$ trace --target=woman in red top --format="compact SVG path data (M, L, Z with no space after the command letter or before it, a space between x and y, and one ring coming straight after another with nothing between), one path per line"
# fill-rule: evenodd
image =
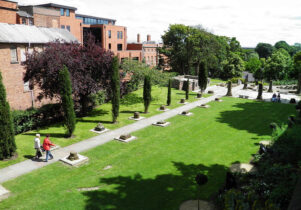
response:
M46 152L46 162L48 162L48 157L50 156L51 159L53 159L53 155L51 153L50 148L51 146L55 146L49 139L50 135L48 134L47 133L45 140L44 138L43 147Z

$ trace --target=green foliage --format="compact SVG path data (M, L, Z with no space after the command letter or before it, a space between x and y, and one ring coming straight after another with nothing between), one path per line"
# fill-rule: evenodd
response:
M112 72L111 84L112 92L112 100L111 98L112 104L112 111L113 123L116 123L119 115L120 94L120 81L119 66L118 57L115 56L113 59L112 64L111 70Z
M145 76L150 76L153 85L158 85L163 87L167 85L170 78L171 78L177 75L175 73L163 72L154 68L151 68L147 65L138 61L127 59L125 59L122 64L121 67L124 72L129 74L131 77L131 79L127 84L128 93L136 90L143 85L143 83Z
M276 85L293 85L297 84L297 82L299 81L290 79L287 79L283 80L279 80L273 81L273 84Z
M38 109L20 110L18 110L12 111L12 115L15 133L15 134L19 134L28 131L35 129L39 129L43 127L48 126L52 124L60 122L63 120L63 116L60 110L61 106L60 104L47 104Z
M207 66L205 62L202 62L200 66L198 78L198 84L201 90L201 92L204 92L207 87L208 79L208 73Z
M107 99L107 96L106 91L102 90L99 91L95 93L90 95L90 100L93 105L93 107L101 105L105 103Z
M244 61L242 60L240 56L234 53L230 52L230 53L227 60L223 63L224 67L223 76L223 78L228 79L235 77L240 77L242 73L245 69Z
M13 127L13 123L10 111L10 107L6 99L6 91L2 81L2 75L0 71L0 160L2 160L6 158L9 158L15 154L16 148L14 133Z
M259 69L262 67L262 63L259 58L253 57L249 59L250 60L246 62L245 65L246 71L253 73L254 73Z
M172 81L173 80L169 79L168 87L167 102L167 106L170 106L171 102L171 93Z
M264 74L265 74L265 78L269 81L279 79L286 79L290 73L292 69L292 60L290 56L287 51L283 49L278 49L280 50L277 50L272 54L270 58L268 58L266 62Z
M59 72L58 78L60 93L61 102L62 108L64 115L64 122L63 122L66 128L66 133L67 137L71 137L75 129L76 123L76 118L74 109L74 105L72 97L72 86L69 72L67 67L65 65Z
M151 80L150 76L146 75L144 81L143 96L145 111L143 112L148 113L148 109L152 99L151 94Z
M258 54L260 58L263 58L268 59L272 54L274 50L273 46L271 44L265 43L258 43L255 49L255 50Z
M231 38L219 36L213 34L208 32L201 27L200 26L192 27L179 24L171 25L170 24L169 28L162 37L164 45L164 47L159 51L168 57L172 70L180 74L187 74L198 75L201 62L206 62L208 70L212 76L217 77L221 76L223 69L223 63L227 59L229 52L234 52L239 55L243 53L239 42L235 38Z
M292 52L292 48L291 47L287 42L283 41L279 41L275 43L274 47L277 49L281 49L281 48L285 50L290 53Z
M298 86L297 93L300 94L301 92L301 52L299 52L296 54L295 55L293 59L294 63L294 70L295 78L299 79L298 80Z

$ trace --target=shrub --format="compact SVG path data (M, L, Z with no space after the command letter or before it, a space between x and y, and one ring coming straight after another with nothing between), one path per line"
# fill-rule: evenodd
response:
M148 109L152 99L151 94L151 80L150 76L145 76L144 83L143 98L144 101L145 113L149 112L148 111Z
M16 150L16 146L15 142L13 126L9 103L7 102L6 95L6 91L4 86L2 82L2 76L0 72L0 160L7 158L9 158L13 156Z
M19 134L27 131L40 128L51 124L60 122L63 120L63 116L61 110L60 112L61 107L60 104L48 104L46 105L45 105L39 109L31 109L23 111L22 110L12 111L12 115L15 132L15 134Z
M112 113L113 123L116 123L119 115L120 94L120 83L119 66L118 57L114 57L112 63L111 69L112 73L111 81L112 97Z
M92 103L92 106L95 106L93 107L98 106L104 104L107 100L107 96L106 91L102 90L100 91L99 91L96 93L90 95L90 99Z

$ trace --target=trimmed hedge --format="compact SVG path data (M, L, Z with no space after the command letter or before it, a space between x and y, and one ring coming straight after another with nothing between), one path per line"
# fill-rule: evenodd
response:
M15 134L19 134L27 131L39 128L50 125L54 123L60 122L63 120L63 116L61 110L61 105L59 104L47 104L38 109L31 109L23 111L22 110L12 111L12 116L14 125L15 133Z

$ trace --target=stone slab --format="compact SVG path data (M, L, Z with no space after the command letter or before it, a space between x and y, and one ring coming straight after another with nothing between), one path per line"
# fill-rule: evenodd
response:
M187 114L178 113L180 114L178 115L186 116L190 116L194 114L190 112Z
M164 110L162 110L159 108L156 110L159 111L165 112L171 110L167 108Z
M129 117L128 119L132 120L139 121L145 118L146 117L133 118L135 117Z
M197 107L202 108L210 108L210 105L203 105L205 106L200 105Z
M136 139L138 138L134 136L133 136L128 139L124 140L119 138L120 137L118 137L114 139L122 142L127 143Z
M110 130L106 128L104 129L106 130L100 131L96 131L93 129L89 130L92 132L100 134L104 133Z
M9 191L2 186L0 184L0 201L1 201L9 197L10 195L10 191Z
M185 105L190 103L188 102L182 103L178 102L178 104L180 104Z
M162 127L166 127L171 124L169 123L171 122L167 122L164 124L160 124L154 123L151 125Z
M85 156L78 154L79 159L77 160L72 161L67 159L69 156L69 155L59 160L66 164L71 165L69 166L74 166L76 167L81 165L87 162L88 162L89 158Z

